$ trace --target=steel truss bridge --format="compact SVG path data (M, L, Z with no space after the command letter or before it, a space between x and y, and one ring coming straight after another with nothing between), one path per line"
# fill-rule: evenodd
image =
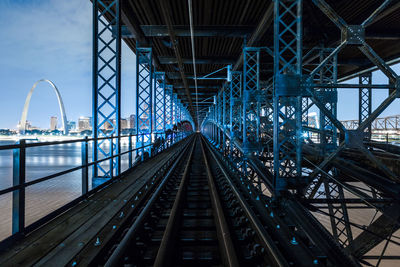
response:
M371 130L374 131L399 131L400 129L400 115L395 115L397 116L389 116L375 119L371 124ZM358 120L345 120L347 121L342 121L342 122L346 129L354 130L358 128L359 123Z
M33 183L24 181L25 143L2 148L14 149L14 185L0 193L13 192L13 235L4 242L3 263L91 265L119 265L123 264L164 266L196 264L267 266L341 266L397 266L400 262L400 147L370 140L373 130L382 128L380 114L400 96L400 78L391 66L400 56L400 3L393 0L297 0L163 1L93 0L93 103L94 137L82 141L82 197L27 228L24 223L24 189ZM137 124L136 145L127 152L121 151L120 119L121 115L121 44L123 40L136 55L136 104ZM357 123L348 124L337 119L337 88L349 88L359 91ZM389 95L376 109L372 108L372 89L389 91ZM370 73L379 69L388 79L387 84L375 84ZM314 106L319 110L319 126L310 123L308 113ZM121 172L121 155L129 153L131 171ZM384 127L398 127L398 117L385 119ZM93 159L89 162L87 156L87 142L93 143ZM358 77L359 84L346 84L347 79ZM112 126L112 131L103 131L105 122ZM88 176L88 166L93 167L92 178ZM88 191L88 178L95 187Z

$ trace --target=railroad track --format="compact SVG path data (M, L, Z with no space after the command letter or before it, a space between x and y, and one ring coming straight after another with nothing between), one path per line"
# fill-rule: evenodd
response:
M201 137L197 135L164 177L149 192L148 196L144 196L136 213L122 231L118 231L91 261L90 266L191 266L284 266L288 265L276 249L272 241L260 230L262 226L254 215L243 209L243 202L233 190L227 178L219 168L216 161L210 155Z

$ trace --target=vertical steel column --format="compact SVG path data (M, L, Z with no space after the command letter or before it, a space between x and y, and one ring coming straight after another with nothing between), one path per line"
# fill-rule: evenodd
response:
M223 92L221 89L217 95L217 124L217 138L218 136L217 146L221 152L222 150L222 134L221 132L223 112Z
M177 113L178 118L177 119L179 127L178 128L178 139L181 140L182 136L182 107L181 100L179 99L177 99L178 115Z
M160 137L164 137L166 121L166 112L165 106L166 102L165 91L165 73L163 72L154 72L154 129L156 136L156 138Z
M359 91L359 125L369 117L372 111L372 89L370 88L360 88ZM373 73L370 72L362 74L359 77L359 84L362 85L371 85L372 83L372 74ZM366 136L369 140L371 137L371 124L369 124L367 128L367 136Z
M225 156L229 154L228 152L229 148L229 139L226 138L226 134L228 125L230 125L230 116L229 112L230 104L230 82L228 82L224 84L223 89L223 118L222 122L223 128L223 152Z
M86 136L81 144L81 162L83 167L81 173L82 191L82 195L86 194L89 190L89 183L88 179L89 175L89 170L88 166L89 160L88 146L89 147L88 141L88 137Z
M119 154L120 150L120 125L121 111L120 107L121 103L120 95L121 91L121 35L120 0L111 1L95 0L93 2L93 135L94 139L93 150L93 161ZM120 169L120 157L118 156L109 161L104 161L93 165L93 188L99 185L108 179L112 178L113 174L119 175ZM111 137L113 134L118 138L97 140L100 137ZM111 30L115 26L116 32Z
M259 139L259 133L260 121L259 114L260 108L258 96L260 94L259 85L259 64L260 50L259 48L245 47L243 52L244 56L244 64L243 74L244 78L243 103L243 150L245 155L256 151L260 148Z
M177 99L177 95L175 94L173 94L173 99L172 103L173 109L173 127L174 131L173 136L173 142L175 142L176 133L178 128L178 112Z
M216 105L216 101L217 97L215 95L214 97L214 103L211 108L211 112L212 124L212 139L215 145L216 143L216 125L217 122L216 117L216 109L217 111Z
M325 195L327 199L337 200L342 203L338 206L328 202L328 211L331 216L330 218L332 233L336 240L344 246L348 246L353 241L351 228L349 222L347 207L344 201L344 191L342 185L331 180L325 179L324 182L324 187ZM328 117L320 110L320 128L321 132L320 139L321 150L323 154L330 153L337 148L337 129ZM323 89L321 88L316 90L319 101L323 104L327 111L331 113L336 119L337 115L337 89L335 88ZM337 54L333 55L321 69L319 73L319 82L326 84L337 84ZM331 53L334 50L326 48L320 51L320 62L323 62ZM337 177L337 170L333 168L330 172L332 176ZM312 182L317 185L320 177Z
M231 138L230 147L230 155L232 158L234 149L233 142L234 138L239 137L241 132L242 112L241 106L242 104L242 72L238 71L232 71L232 80L230 84L230 140Z
M337 147L337 129L327 116L320 110L320 131L321 129L320 141L321 147L323 154L331 152ZM337 117L337 88L326 88L324 89L320 89L317 91L318 97L321 102L330 113L332 113L335 118ZM327 63L321 69L319 75L320 75L319 80L320 83L329 84L337 84L337 54L333 55L335 56L330 57ZM333 49L329 49L325 48L320 51L320 62L322 62L329 56Z
M177 100L176 94L172 93L172 100L171 104L172 110L172 126L173 128L175 124L176 126L177 121L176 120L176 114L177 110L176 103L176 98Z
M274 144L274 192L275 196L279 196L288 189L288 182L291 180L297 184L302 175L301 161L302 143L302 127L301 123L302 115L302 94L301 90L302 68L302 0L275 0L274 13L274 102L274 134L273 138Z
M166 141L168 146L172 145L172 138L173 122L173 86L171 85L166 85L165 94L165 128L168 133L166 137Z
M178 120L181 124L182 120L182 104L180 99L176 100L178 101L178 111L179 109L178 116Z
M173 128L173 105L172 100L173 102L173 97L172 95L173 89L172 85L166 85L165 94L165 126L166 130L169 130Z
M19 233L23 232L25 228L25 188L23 185L21 188L13 191L12 194L12 234ZM19 148L13 149L13 186L18 186L24 184L26 179L26 165L25 167L26 159L26 142L23 138L19 142Z
M148 48L140 47L137 43L136 64L136 102L137 124L137 134L138 132L136 147L138 148L142 147L140 150L143 161L146 151L151 157L151 148L149 147L143 148L143 146L149 145L152 140L152 78L152 48L146 47Z
M309 113L309 102L310 102L308 97L303 97L302 102L302 125L305 126L309 126L309 121L308 117Z

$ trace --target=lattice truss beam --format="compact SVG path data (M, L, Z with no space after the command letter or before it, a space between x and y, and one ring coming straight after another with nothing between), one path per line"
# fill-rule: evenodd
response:
M364 121L371 115L372 109L372 89L370 88L360 88L359 91L359 120L358 118L359 124L360 124ZM373 73L370 72L362 74L359 77L359 84L362 85L371 85L372 83L372 74ZM368 132L368 136L370 139L371 129L371 125L368 125L368 126L366 130Z
M291 179L296 185L302 176L301 161L302 142L301 138L302 134L301 116L302 110L302 94L300 90L300 84L302 72L302 0L290 1L279 0L275 1L274 14L274 94L273 103L274 116L273 120L274 126L273 146L274 156L274 189L277 196L288 189L288 185Z
M241 116L242 110L241 106L242 104L242 72L238 71L234 71L232 74L232 79L230 85L230 93L229 110L230 122L229 126L230 134L230 139L232 140L239 137L241 136L242 128L242 120ZM234 148L234 142L232 141L230 143L230 152L231 158L237 149L238 148Z
M399 204L394 200L398 194L398 171L394 171L393 163L384 157L374 148L389 149L383 146L369 142L371 127L390 128L399 129L399 118L377 118L400 94L398 75L378 55L365 41L365 29L388 5L390 0L384 1L361 25L349 25L323 0L313 0L314 5L322 10L342 32L341 44L333 48L319 47L312 52L316 52L319 64L304 75L302 60L302 0L275 0L274 17L274 71L273 88L266 83L265 90L266 94L254 100L254 106L246 91L258 87L254 73L258 72L258 63L249 64L255 57L246 52L257 53L257 49L244 51L243 84L240 80L240 72L232 74L229 102L229 126L225 127L226 117L219 118L220 102L224 108L227 100L218 96L215 107L211 108L203 123L209 137L216 144L220 144L219 131L224 135L229 130L230 157L237 169L246 174L253 182L260 169L255 170L252 165L243 165L250 151L257 152L258 158L252 156L251 161L262 160L269 169L261 169L273 175L271 188L275 199L295 190L320 215L329 217L330 226L326 225L338 243L359 259L369 259L364 255L381 243L382 248L380 255L369 257L380 261L385 258L386 249L389 245L398 244L393 237L399 228ZM359 119L350 130L337 119L337 89L340 85L337 81L337 55L347 46L356 47L389 78L391 88L389 96L373 111L371 105L371 96L372 80L369 72L359 77ZM375 215L367 218L363 227L353 221L353 210L362 207L375 211ZM319 119L312 123L307 111L313 106L317 106ZM259 192L270 186L253 184ZM249 149L250 140L254 142L256 149ZM243 85L243 95L239 93L240 85ZM254 118L258 119L258 125L252 123ZM273 148L269 140L273 134ZM236 110L242 110L242 117ZM393 147L390 151L398 151Z
M368 174L377 177L380 172L392 180L395 176L390 169L373 153L368 149L367 144L363 142L364 132L379 115L396 97L394 90L389 96L375 111L371 113L371 88L362 88L362 85L371 85L371 75L360 76L359 103L359 124L352 130L348 130L336 118L335 103L336 97L330 95L332 91L324 92L320 95L321 89L316 85L310 93L313 103L317 105L320 110L320 126L322 153L331 152L325 156L319 166L313 166L314 170L309 175L311 182L306 191L306 197L315 201L322 199L326 200L328 212L324 214L330 217L331 225L331 231L336 240L356 256L361 258L360 247L366 246L370 249L387 237L390 237L394 230L398 230L398 218L387 214L377 205L371 203L382 197L380 192L383 188L377 184L372 183L361 174L353 171L357 169L361 172L371 163L374 167L374 173ZM321 63L311 72L312 76L320 72L324 80L320 83L330 83L327 79L331 78L332 86L329 90L335 90L335 72L321 73L328 67L330 63L335 61L338 53L348 45L356 46L394 83L398 82L398 77L394 72L375 52L365 41L364 34L365 28L374 17L390 2L386 1L360 25L348 25L324 0L314 0L315 5L319 7L342 31L342 41L340 45L325 55L321 56ZM369 223L369 227L354 239L353 232L355 226L350 217L348 199L352 196L357 198L369 208L375 209L377 213L383 212L377 220L374 216ZM347 156L346 152L348 148L359 151L354 156L362 158L365 163L353 164L345 162L342 158ZM379 231L373 238L369 230L375 228L378 220L392 226L391 230ZM336 149L337 143L335 139L336 130L330 133L326 130L326 125L333 129L338 128L344 138ZM340 172L346 172L360 181L358 185L348 183ZM367 198L372 200L370 202L362 201ZM338 164L348 165L350 169ZM382 257L386 249L384 248L381 255ZM362 241L366 244L361 245Z
M140 151L142 158L147 151L150 155L151 151L150 147L142 147L150 144L152 140L152 104L152 96L153 92L152 87L153 78L152 65L152 48L148 47L139 47L138 45L136 56L136 104L137 124L136 126L138 135L136 144L137 148L141 148Z
M166 108L165 81L165 73L163 72L155 72L154 75L154 128L154 132L158 135L163 135L165 131L166 112Z
M228 129L230 125L230 100L231 82L229 81L225 83L222 89L223 91L223 110L222 117L223 117L222 121L223 145L223 152L225 156L229 155L231 153L229 152L230 146L230 140L226 135Z
M171 130L173 127L173 86L171 85L166 85L165 94L165 129L167 130Z
M93 147L93 160L95 161L118 154L120 150L119 140L120 130L120 120L121 116L120 107L121 79L121 35L120 0L109 1L96 0L93 3L93 96L93 135L95 140ZM94 165L93 172L93 183L94 187L120 173L120 157L114 157L108 161L104 161ZM110 137L117 136L113 140L106 139L96 140L100 137ZM114 33L111 28L116 25Z
M260 84L259 78L260 68L260 48L245 47L243 53L244 57L243 68L243 149L245 154L256 152L259 148L260 124L260 97L261 93L259 88Z

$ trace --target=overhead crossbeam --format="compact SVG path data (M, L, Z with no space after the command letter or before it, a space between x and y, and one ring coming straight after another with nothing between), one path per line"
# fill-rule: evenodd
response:
M237 25L227 26L223 26L213 25L211 26L194 26L194 37L243 37L247 36L251 33L253 29L252 27ZM164 25L142 25L140 26L146 37L169 37L168 27ZM176 37L191 37L190 28L189 26L179 25L172 25L173 30L174 29Z
M232 64L236 62L234 58L226 57L209 57L205 58L196 58L196 64L208 64L223 65L227 65ZM174 57L162 56L164 57L159 57L160 64L178 64L178 60ZM182 63L185 64L193 64L193 62L191 58L182 58Z

